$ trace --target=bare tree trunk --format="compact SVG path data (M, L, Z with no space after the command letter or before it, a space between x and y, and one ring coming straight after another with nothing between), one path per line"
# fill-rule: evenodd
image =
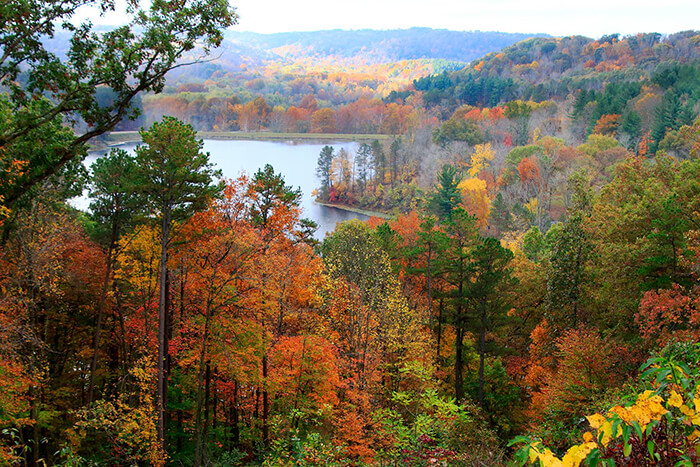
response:
M436 360L439 364L440 357L441 343L442 330L443 300L444 299L440 298L438 312L437 329L436 356Z
M159 316L158 329L158 357L157 366L158 396L157 401L158 423L158 435L163 453L165 455L165 400L167 389L167 382L165 376L165 362L167 350L166 345L166 324L167 268L167 250L170 226L171 211L170 206L166 204L163 210L163 215L161 239L160 278Z
M234 383L233 403L230 409L231 411L231 433L230 444L231 450L238 447L240 443L239 418L238 397L238 393L239 385L237 379Z
M458 404L462 401L463 397L463 344L464 330L461 321L461 306L457 307L455 322L455 364L454 368L455 378L455 399Z
M112 260L115 245L117 240L118 232L118 224L115 219L112 224L112 231L107 254L105 275L103 280L103 284L98 307L98 311L93 342L93 355L91 363L89 384L88 388L87 405L91 404L93 400L94 390L94 382L97 366L101 329L109 284L111 275L113 259Z
M212 305L209 301L206 306L206 312L203 336L200 349L198 378L197 395L195 413L195 435L196 439L195 450L195 460L194 465L197 467L204 465L205 429L202 425L202 410L205 405L208 398L209 372L209 362L205 364L206 354L206 344L208 339L209 327L212 311ZM206 378L206 389L204 388L205 383Z
M267 385L268 371L268 358L267 353L265 353L262 360L263 381L262 404L263 411L262 422L263 422L262 429L263 444L267 450L269 446L269 424L268 420L269 416L269 398Z
M481 322L479 351L480 355L479 378L478 396L478 400L479 406L483 408L484 396L484 374L485 352L485 345L486 323L486 310L482 310L481 315Z

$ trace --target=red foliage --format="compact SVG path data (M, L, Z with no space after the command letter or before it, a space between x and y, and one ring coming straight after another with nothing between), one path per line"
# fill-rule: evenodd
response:
M671 289L662 289L655 291L649 291L645 293L640 303L639 311L636 315L636 321L640 328L641 337L648 343L663 346L670 340L675 338L680 340L691 339L700 340L700 286L696 286L689 290L675 283Z

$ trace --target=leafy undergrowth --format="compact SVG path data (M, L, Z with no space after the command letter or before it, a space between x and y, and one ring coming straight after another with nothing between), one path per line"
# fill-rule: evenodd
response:
M596 413L586 417L590 429L583 434L583 442L569 448L561 457L543 445L540 440L520 436L513 439L509 445L521 445L515 456L518 465L535 464L545 467L575 467L580 465L593 466L603 465L656 466L693 467L700 461L700 343L675 343L669 345L657 356L651 358L641 367L643 384L648 388L625 403L613 407L604 413Z

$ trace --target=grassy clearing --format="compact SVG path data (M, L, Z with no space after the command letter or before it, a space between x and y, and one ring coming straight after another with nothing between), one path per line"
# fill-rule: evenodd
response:
M208 139L235 140L285 142L300 142L329 143L350 141L354 141L362 143L369 143L375 140L382 142L390 141L393 137L389 135L361 134L326 134L292 133L254 132L220 132L202 131L198 132L199 138ZM134 131L126 131L122 132L112 132L104 136L100 140L107 146L132 142L139 142L140 138L138 132Z
M314 201L318 204L323 206L335 208L351 212L368 216L373 217L378 217L384 219L393 219L395 216L386 213L375 211L368 210L352 206L340 204L322 203L324 202Z

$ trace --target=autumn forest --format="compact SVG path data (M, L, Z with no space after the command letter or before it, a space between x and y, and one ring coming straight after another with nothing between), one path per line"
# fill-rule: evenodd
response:
M108 29L70 20L86 2L109 14L115 3L102 0L5 0L0 9L0 465L15 466L563 466L698 466L700 457L700 32L612 34L596 38L423 29L264 34L231 32L240 18L227 0L129 2L130 24ZM323 144L314 162L317 203L374 215L339 223L323 240L301 206L302 192L271 164L251 173L225 177L204 149L203 137L308 140ZM140 141L133 151L121 146L131 138ZM75 200L83 196L90 208L78 210Z

